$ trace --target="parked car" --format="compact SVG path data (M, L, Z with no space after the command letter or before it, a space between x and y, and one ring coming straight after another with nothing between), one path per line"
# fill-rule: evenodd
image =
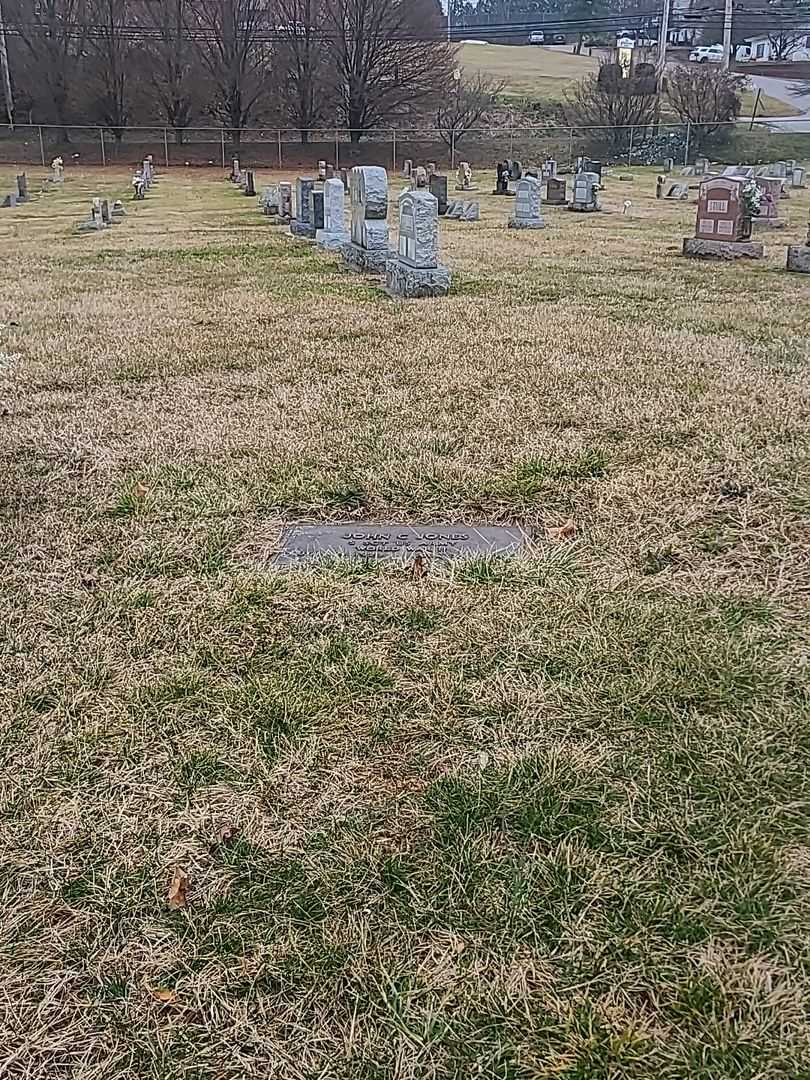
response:
M646 48L655 47L658 43L657 39L650 36L648 31L640 30L622 30L617 35L617 47L639 47ZM621 42L629 42L629 45L622 45Z
M552 44L566 44L566 39L565 34L561 33L556 33L552 35Z
M536 45L541 45L545 44L545 33L541 31L533 32L529 37L529 44Z
M724 47L720 44L716 44L711 46L703 46L693 49L689 56L690 62L705 63L722 63L724 59Z

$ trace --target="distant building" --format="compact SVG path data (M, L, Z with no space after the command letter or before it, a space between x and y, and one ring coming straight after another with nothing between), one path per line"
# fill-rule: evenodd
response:
M763 61L780 60L784 62L810 61L810 34L805 35L804 31L777 30L771 33L752 36L736 48L735 57L737 61Z

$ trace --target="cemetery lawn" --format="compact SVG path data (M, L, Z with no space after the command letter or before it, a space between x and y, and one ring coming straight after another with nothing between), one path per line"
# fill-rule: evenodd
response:
M215 171L173 172L112 231L75 235L92 195L126 191L128 172L68 172L64 190L0 216L0 487L3 559L0 766L2 1056L5 1077L401 1080L769 1080L809 1077L810 729L807 704L809 279L784 273L785 245L803 238L810 192L793 193L786 232L765 236L765 262L721 266L682 260L681 239L694 233L694 205L652 199L655 170L633 170L634 182L610 181L600 216L547 208L547 230L517 234L503 228L511 206L490 197L493 175L478 174L481 224L441 223L442 254L455 276L449 299L392 303L372 280L343 273L336 258L283 235ZM536 539L524 558L413 568L346 563L275 573L265 555L290 521L522 524ZM571 539L548 532L571 520Z

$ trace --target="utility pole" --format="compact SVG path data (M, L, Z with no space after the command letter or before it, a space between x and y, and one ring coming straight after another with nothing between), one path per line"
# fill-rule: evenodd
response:
M657 86L659 94L661 94L666 64L666 56L668 41L670 10L671 0L663 0L657 59Z
M725 5L723 29L723 66L724 70L729 70L731 61L732 37L732 26L733 0L725 0Z
M14 118L14 109L6 40L6 34L1 3L0 6L0 80L2 81L6 111L9 125L13 128Z

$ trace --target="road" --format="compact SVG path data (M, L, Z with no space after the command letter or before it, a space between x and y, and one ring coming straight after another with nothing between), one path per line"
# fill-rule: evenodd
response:
M802 110L802 115L770 118L764 121L771 130L787 133L810 133L810 93L806 93L800 96L796 96L791 93L791 88L794 84L793 80L762 76L750 76L751 81L755 88L760 89L770 96Z

